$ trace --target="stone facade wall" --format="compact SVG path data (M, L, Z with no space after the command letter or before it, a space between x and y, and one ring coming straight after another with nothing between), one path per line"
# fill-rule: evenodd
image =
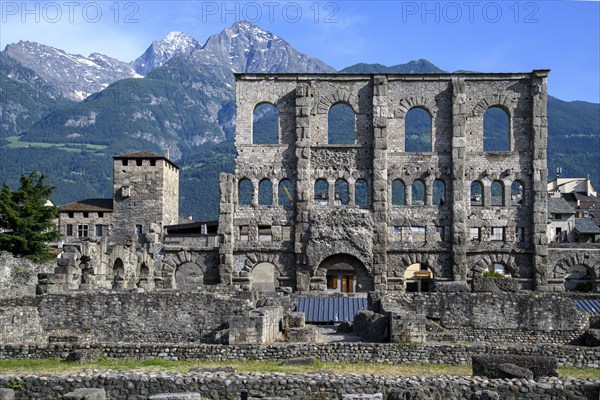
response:
M291 374L252 374L224 372L207 372L182 374L101 371L75 375L57 376L26 376L0 377L0 384L4 384L13 379L24 383L24 388L15 392L15 400L56 398L78 388L104 388L107 399L147 400L151 395L166 393L194 393L208 399L239 398L241 391L245 390L251 398L303 399L310 400L339 400L342 395L376 393L384 394L397 393L395 398L409 399L447 399L451 400L500 398L509 400L523 398L538 400L553 398L586 399L598 398L599 380L543 378L538 382L521 379L487 379L483 377L439 377L415 378L354 375L338 376L325 373L318 373L309 375Z
M77 293L66 295L49 295L26 298L4 299L0 300L0 318L2 325L0 332L0 343L47 343L50 337L73 337L80 342L87 343L110 342L194 342L210 341L210 335L216 330L221 329L234 317L254 308L254 304L241 295L237 289L230 287L226 290L221 287L218 293L190 291L162 291L147 293Z
M290 242L295 254L295 289L302 292L327 290L323 266L329 258L341 255L353 257L365 269L370 283L362 283L356 290L396 291L404 289L404 271L408 262L422 264L431 270L436 280L466 280L481 272L482 265L501 263L517 278L524 289L547 288L547 245L545 239L545 189L546 171L545 158L546 136L546 78L548 70L528 74L400 75L272 75L250 74L237 75L237 116L236 147L238 151L234 175L222 175L220 231L226 245L221 251L221 276L238 275L233 261L251 245L255 251L284 251L288 246L275 234L267 244L252 234L261 227L288 228L293 232ZM413 153L405 150L405 116L413 108L425 109L431 117L431 151ZM508 151L494 152L483 151L483 114L490 107L502 108L508 116ZM355 119L354 144L336 145L328 143L328 115L330 108L340 102L353 108ZM253 144L252 119L255 107L265 102L273 104L279 112L279 140L277 144ZM291 180L295 188L293 207L288 211L277 203L279 181ZM264 178L272 181L274 204L267 206L260 205L258 200L259 184ZM348 183L349 206L335 205L334 184L340 178ZM250 206L239 205L238 184L246 178L253 184L253 198ZM364 179L368 186L368 206L356 206L355 183ZM405 184L405 204L392 204L392 183L398 179ZM411 184L418 180L425 184L424 204L412 205ZM481 206L472 206L469 195L471 182L480 182L484 188ZM323 204L314 197L314 183L322 178L328 183L328 200ZM514 181L522 184L523 192L519 206L513 206L510 188ZM501 204L491 202L491 185L495 180L503 185ZM444 186L443 204L432 204L435 182ZM410 238L411 227L425 228L422 237ZM480 228L479 240L471 241L471 228ZM492 237L493 228L502 228L501 240ZM516 229L523 229L523 238L517 238ZM280 271L288 266L275 265ZM243 239L240 232L250 232Z

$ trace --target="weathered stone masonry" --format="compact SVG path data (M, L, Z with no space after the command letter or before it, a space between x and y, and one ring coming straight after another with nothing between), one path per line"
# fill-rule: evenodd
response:
M523 289L548 290L546 227L546 79L549 70L536 70L531 73L392 75L237 74L237 103L236 162L234 175L222 174L220 228L222 236L220 274L224 282L252 287L254 267L264 261L273 264L274 286L291 286L302 292L327 290L327 269L350 266L356 277L356 291L395 291L404 289L404 272L409 265L420 264L432 271L436 281L469 281L495 263L503 264ZM509 115L509 152L483 152L483 114L490 107L502 108ZM405 152L405 115L413 108L425 109L431 117L431 152ZM328 114L331 107L340 103L349 105L355 113L355 144L341 145L327 144ZM277 144L253 144L253 110L262 103L274 104L279 114L279 140ZM293 206L289 210L277 203L279 183L285 179L292 181L295 189ZM337 179L345 179L349 188L349 206L334 204L333 187ZM274 204L265 206L258 203L258 186L263 179L271 180ZM417 179L426 184L424 205L411 205L410 185ZM406 205L392 205L391 182L400 179L406 187ZM239 182L250 179L254 192L251 206L239 204ZM355 182L365 180L368 185L368 207L355 205ZM398 240L394 233L425 226L424 240L412 241ZM314 185L319 178L328 181L329 195L325 205L315 200ZM473 206L470 201L470 182L480 182L484 188L482 206ZM494 180L503 184L502 205L490 204L490 186ZM432 203L432 187L436 179L445 185L444 201L440 206ZM521 206L511 206L510 187L516 181L524 187ZM272 241L258 241L254 232L271 227ZM471 241L470 228L481 230L481 241ZM503 240L492 240L492 229L502 228ZM515 234L517 227L525 230L524 239L519 240ZM246 229L250 233L248 239L241 240Z

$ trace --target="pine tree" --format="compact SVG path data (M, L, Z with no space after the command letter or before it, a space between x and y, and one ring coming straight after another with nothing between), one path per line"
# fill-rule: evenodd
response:
M54 206L50 206L46 204L52 193L54 187L45 184L45 176L36 171L32 171L29 175L20 177L21 188L13 191L5 183L0 191L0 250L6 250L17 256L23 256L38 262L51 260L54 256L47 243L58 239L61 235L56 229L54 221L58 214L58 209Z

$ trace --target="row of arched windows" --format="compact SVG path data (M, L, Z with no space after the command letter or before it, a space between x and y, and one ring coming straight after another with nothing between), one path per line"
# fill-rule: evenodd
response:
M291 208L294 197L294 186L290 180L284 178L274 185L272 181L268 179L263 179L259 182L256 192L254 185L250 179L244 178L238 182L238 204L241 206L249 206L256 205L263 206L280 205L286 208Z
M293 183L287 179L280 180L275 186L270 179L262 179L255 190L254 185L250 179L244 178L238 183L238 205L243 206L250 206L254 205L263 206L280 205L286 208L291 208L295 196ZM314 203L318 205L347 205L365 207L369 206L369 188L366 180L360 178L350 185L343 177L338 179L331 185L326 179L320 178L314 182ZM402 206L406 205L417 206L427 205L440 206L446 204L446 186L443 180L439 179L434 180L430 189L421 179L414 180L408 189L402 179L394 179L391 185L391 204L395 206ZM510 186L510 198L506 197L505 185L503 181L495 180L487 188L481 181L473 181L470 185L470 206L522 206L524 199L524 188L522 182L515 180Z
M510 198L506 197L505 183L499 180L494 180L489 187L485 187L482 182L478 181L471 182L470 189L470 202L471 206L494 206L498 207L509 206L513 206L517 207L522 205L524 200L524 187L522 182L516 180L511 183L510 188Z
M405 152L432 152L432 116L425 108L416 106L410 109L405 116ZM503 109L493 105L487 109L483 116L483 150L488 152L497 151L510 151L509 114ZM355 113L350 105L343 103L337 103L330 108L328 114L328 144L336 145L341 144L355 144ZM279 144L279 114L277 109L273 104L263 103L256 106L253 113L252 144Z
M424 182L419 179L413 181L409 190L401 179L392 180L391 191L391 199L392 205L410 205L415 206L430 205L441 206L446 203L445 194L445 183L441 180L438 179L433 182L431 189L431 204L427 201L428 195L427 188Z
M369 192L368 183L363 179L359 179L351 185L343 178L338 179L330 186L327 180L321 178L316 180L314 184L314 203L318 205L334 205L366 207L369 205Z

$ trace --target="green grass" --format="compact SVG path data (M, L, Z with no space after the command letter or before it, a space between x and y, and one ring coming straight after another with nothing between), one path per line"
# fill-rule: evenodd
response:
M106 370L106 369L127 371L131 370L144 371L166 371L172 373L186 373L192 368L202 367L207 368L226 367L233 367L236 371L246 373L273 373L304 374L322 371L330 371L337 375L357 374L366 375L393 376L438 376L443 375L470 376L473 368L469 365L427 364L379 364L360 362L317 362L311 366L282 366L278 362L268 361L220 362L175 361L154 358L145 360L122 359L118 360L102 359L93 363L82 364L70 363L57 359L18 359L0 360L0 372L21 373L50 373L54 374L76 372L86 369ZM560 376L600 379L600 370L583 368L561 367L559 371Z
M103 150L108 147L103 145L83 144L76 143L74 144L59 144L55 143L33 142L22 142L20 136L10 136L5 138L9 143L5 147L14 149L17 148L58 148L66 151L77 152L81 151L81 149L96 150Z

